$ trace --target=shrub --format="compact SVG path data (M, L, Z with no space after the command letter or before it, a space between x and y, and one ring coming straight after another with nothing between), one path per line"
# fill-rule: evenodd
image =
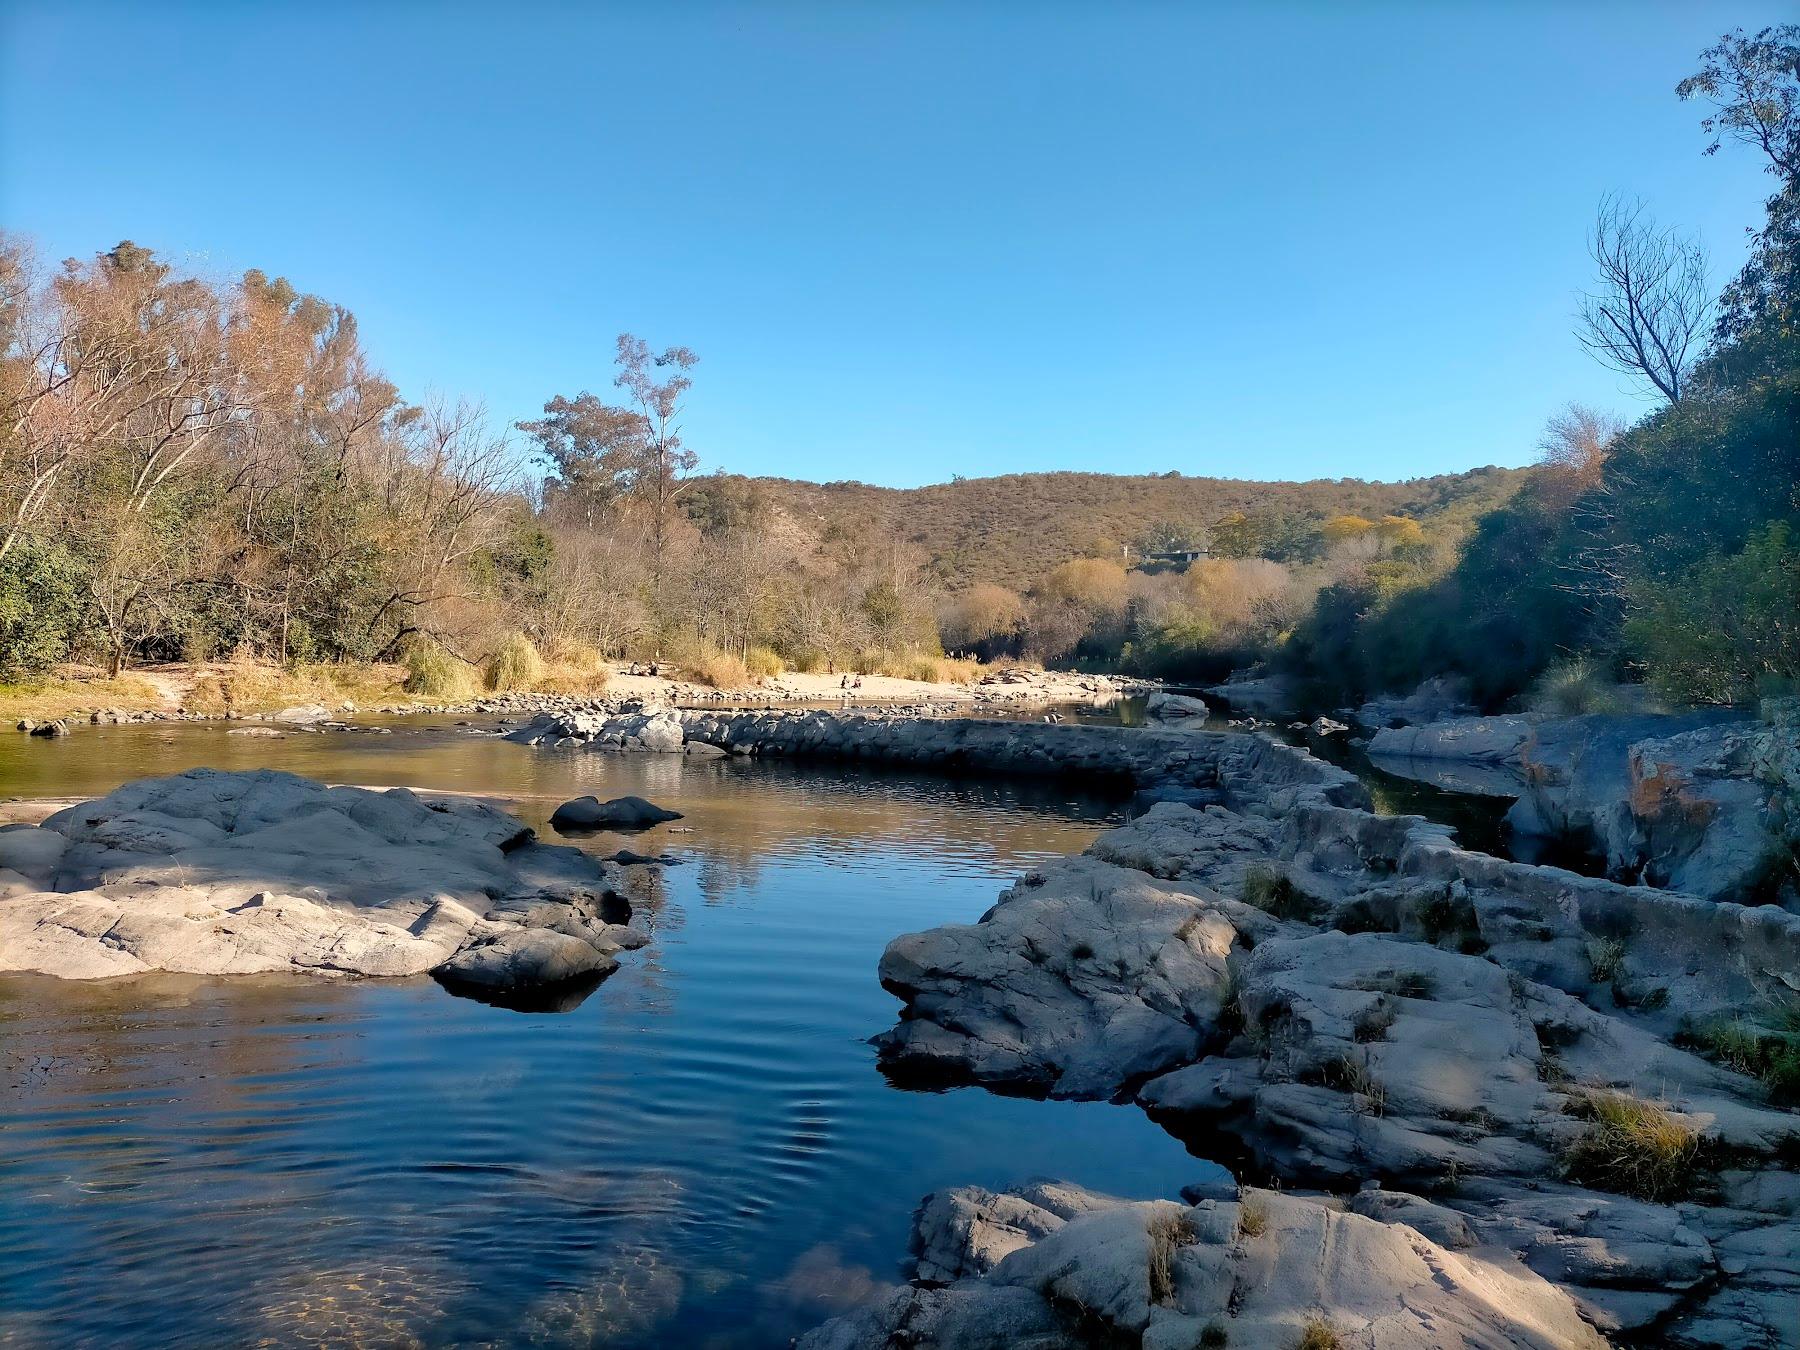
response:
M1643 656L1652 682L1668 696L1679 701L1726 704L1746 701L1759 692L1778 690L1800 680L1800 548L1786 522L1776 521L1751 536L1740 554L1705 559L1688 572L1665 583L1642 583L1634 593L1641 611L1626 627L1626 640Z
M681 662L697 681L718 689L740 688L751 683L750 673L743 661L733 654L722 651L708 644L701 644Z
M1241 896L1244 902L1277 918L1304 921L1312 918L1317 909L1312 899L1298 888L1287 875L1270 866L1259 864L1246 869Z
M403 662L406 672L403 688L410 693L436 699L450 699L468 696L474 689L474 673L469 664L452 655L440 645L426 638L419 638L409 644Z
M1301 1336L1295 1343L1295 1350L1340 1350L1343 1344L1340 1336L1329 1320L1321 1315L1315 1314L1304 1323Z
M609 667L600 652L590 645L566 639L552 639L544 651L544 670L537 687L545 692L568 695L597 694L605 688L610 677Z
M72 553L62 546L27 539L0 561L0 678L12 679L41 672L67 656L76 637L85 604L85 570Z
M1604 668L1594 661L1578 658L1553 664L1534 683L1527 696L1527 707L1532 711L1568 716L1626 711L1628 705L1618 687Z
M744 659L744 663L750 675L759 678L775 677L781 675L785 668L781 658L773 649L765 646L749 646Z
M1693 1188L1700 1167L1701 1141L1698 1131L1660 1107L1621 1092L1593 1092L1577 1100L1572 1110L1590 1124L1568 1147L1564 1157L1566 1175L1574 1182L1664 1204L1685 1198Z
M536 647L525 634L515 632L507 636L489 659L484 671L484 680L487 688L495 693L535 689L544 675L544 664Z

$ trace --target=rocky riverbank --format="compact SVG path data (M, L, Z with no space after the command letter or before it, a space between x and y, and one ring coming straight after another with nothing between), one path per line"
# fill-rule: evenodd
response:
M1675 714L1595 714L1565 718L1531 713L1483 718L1454 717L1378 730L1367 747L1371 760L1385 771L1455 789L1515 798L1505 820L1515 835L1571 844L1594 853L1610 875L1720 900L1769 900L1800 912L1800 878L1793 873L1794 843L1800 839L1800 785L1790 766L1800 762L1800 700L1769 700L1757 715L1727 709Z
M577 848L542 843L519 819L472 798L322 785L287 773L197 771L127 784L104 798L61 809L37 825L0 826L0 969L86 979L164 971L203 974L296 973L327 977L433 975L448 987L499 1001L530 1002L596 983L617 968L617 955L648 940L630 921L634 900L642 897L652 869L599 861Z
M498 692L451 700L399 697L395 677L388 680L384 696L363 699L329 698L200 706L194 687L208 672L195 667L164 667L138 677L135 702L94 702L83 689L118 691L104 682L65 682L56 692L0 700L0 716L13 721L20 732L53 739L85 726L173 722L239 721L287 730L341 729L367 717L417 714L513 717L548 712L605 711L647 703L662 706L713 706L767 709L809 704L967 712L973 708L1014 708L1087 703L1102 704L1157 688L1153 682L1122 676L1081 674L1010 666L988 668L975 682L921 681L888 676L828 675L791 672L759 680L747 687L722 689L666 674L652 675L632 666L616 664L596 680L604 691L573 694L526 690ZM268 684L281 688L280 672L268 672ZM26 715L6 711L21 704Z
M531 744L665 752L829 757L974 772L1110 774L1137 787L1144 813L1073 857L1026 874L980 921L894 939L879 976L904 1005L899 1024L876 1039L883 1068L896 1078L1135 1104L1198 1150L1232 1165L1243 1184L1133 1204L1051 1185L1002 1194L963 1189L930 1196L917 1218L912 1285L809 1336L810 1350L890 1347L1371 1344L1433 1346L1789 1346L1800 1334L1800 915L1500 859L1459 848L1449 830L1418 818L1374 815L1358 781L1298 750L1251 735L924 719L641 711L608 717L544 718L516 735Z

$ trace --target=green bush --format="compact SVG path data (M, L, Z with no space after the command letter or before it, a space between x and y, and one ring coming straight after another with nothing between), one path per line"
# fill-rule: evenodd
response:
M1778 692L1800 680L1800 547L1786 521L1773 521L1752 535L1741 553L1708 559L1667 583L1644 582L1635 591L1641 610L1626 627L1627 642L1642 656L1652 682L1669 697L1685 702L1728 704L1746 702L1759 693Z
M40 673L56 662L67 657L77 635L85 612L85 570L77 557L62 545L27 539L0 561L0 677L11 679Z

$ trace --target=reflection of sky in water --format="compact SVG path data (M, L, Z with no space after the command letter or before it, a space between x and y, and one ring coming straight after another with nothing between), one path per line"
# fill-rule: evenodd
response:
M288 767L324 778L537 795L521 812L540 821L567 794L639 792L687 812L689 832L646 836L683 857L645 920L656 940L572 1013L534 1018L451 998L427 981L353 984L171 979L113 987L0 977L0 1327L55 1343L449 1342L772 1345L897 1277L913 1207L933 1187L1057 1176L1130 1195L1167 1195L1207 1171L1133 1108L895 1090L877 1073L866 1037L892 1023L897 1006L873 975L882 945L897 932L978 917L1007 880L1038 858L1080 849L1114 807L1069 790L731 763L544 753L446 731L233 739L216 727L89 729L0 756L0 793L94 793L134 776L202 764ZM598 834L586 846L610 853L623 837Z

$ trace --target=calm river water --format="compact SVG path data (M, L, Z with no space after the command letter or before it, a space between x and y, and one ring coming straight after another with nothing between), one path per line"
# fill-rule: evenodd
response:
M539 826L557 802L577 793L637 793L685 812L691 832L647 836L684 858L643 920L655 940L572 1012L528 1016L452 997L429 981L336 983L175 978L92 985L0 975L0 1345L469 1344L771 1347L898 1280L913 1207L934 1187L1058 1177L1132 1197L1166 1196L1213 1171L1131 1108L895 1089L880 1076L865 1038L891 1024L898 1006L874 978L882 946L898 932L979 917L1007 881L1037 860L1078 850L1117 816L1118 802L1053 788L715 761L542 752L468 734L447 721L393 720L393 735L338 733L254 739L209 724L86 728L59 742L0 736L0 797L93 795L134 778L197 766L282 768L336 782L486 791L523 797L517 812ZM609 853L623 840L602 834L582 844Z

